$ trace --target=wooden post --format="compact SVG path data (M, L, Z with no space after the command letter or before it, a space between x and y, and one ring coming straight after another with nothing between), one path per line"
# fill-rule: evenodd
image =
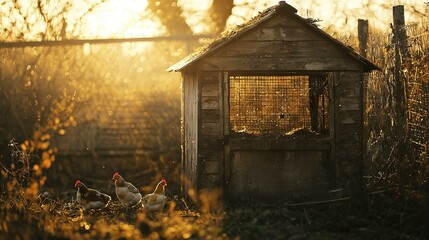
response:
M408 125L407 127L406 108L406 79L402 77L402 63L407 57L408 52L406 44L406 39L404 13L404 5L393 6L393 36L392 40L394 45L395 55L394 78L394 98L395 112L396 116L394 126L394 136L397 142L397 154L396 156L397 160L401 162L399 172L401 189L409 180L409 171L403 167L407 166L406 162L408 134L407 133Z
M395 44L399 45L401 56L402 54L402 59L408 58L408 54L407 37L405 26L404 7L404 5L398 5L393 7L393 18L394 34L394 38Z
M366 58L367 56L368 35L368 20L360 19L358 19L358 33L359 47L359 51L360 55Z
M363 80L361 89L362 93L362 99L363 103L362 108L362 123L364 126L362 129L362 162L358 165L359 169L358 171L363 177L363 172L364 166L368 164L368 156L367 145L369 137L369 129L365 124L368 120L368 115L366 110L368 106L367 105L367 100L368 78L369 74L362 74L362 80ZM358 29L359 51L360 55L367 58L369 28L368 25L368 20L358 19ZM363 188L364 184L363 179L362 177L359 179L361 186L358 185L358 200L361 200L363 205L367 206L368 202L367 201L368 199L366 193ZM359 197L359 190L361 191Z
M393 7L394 34L393 39L393 43L395 47L395 65L394 70L395 92L394 91L395 97L396 125L395 129L396 137L401 138L405 136L406 122L406 107L405 100L406 102L405 85L405 81L401 80L402 58L407 50L404 50L406 39L404 41L403 37L406 37L404 26L405 26L404 13L404 7L405 6L401 5Z

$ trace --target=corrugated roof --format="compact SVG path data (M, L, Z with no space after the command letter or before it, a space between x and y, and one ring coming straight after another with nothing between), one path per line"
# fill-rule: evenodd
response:
M212 42L189 55L167 69L167 71L181 71L186 68L233 40L241 36L245 33L255 28L262 23L270 19L275 15L282 13L288 14L304 24L317 33L338 45L346 52L359 61L364 65L364 71L381 70L380 68L367 59L360 55L351 48L345 45L322 30L310 21L299 16L295 8L281 0L278 4L268 8L246 23L238 26L231 30L223 33L216 39Z

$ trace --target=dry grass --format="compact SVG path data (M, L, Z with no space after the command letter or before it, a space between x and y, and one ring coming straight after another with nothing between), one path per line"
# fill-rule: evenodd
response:
M385 193L371 197L368 209L359 209L347 202L341 202L309 206L299 208L285 205L254 205L230 206L224 211L214 211L203 213L194 207L190 209L182 200L171 199L162 213L157 213L151 217L140 207L128 209L122 207L118 201L114 201L103 210L92 210L88 212L84 212L73 202L54 201L32 202L20 207L16 205L12 206L2 197L0 201L0 207L3 218L0 223L0 236L4 239L180 239L358 239L423 239L428 236L429 232L422 223L428 216L411 203L405 204L390 197Z

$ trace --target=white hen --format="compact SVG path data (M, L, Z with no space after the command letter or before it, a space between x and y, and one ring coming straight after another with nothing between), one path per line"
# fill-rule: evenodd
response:
M134 206L141 202L142 196L139 192L139 190L132 184L124 180L121 175L120 176L117 172L113 175L113 179L115 182L115 189L117 198L118 198L122 205L129 207Z
M167 199L165 195L165 188L167 185L166 179L162 179L157 185L153 193L149 194L143 197L142 202L145 209L150 212L158 211L162 210L165 204Z

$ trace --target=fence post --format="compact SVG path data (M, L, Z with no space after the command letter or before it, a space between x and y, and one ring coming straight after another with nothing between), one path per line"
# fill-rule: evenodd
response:
M406 47L404 36L406 39L405 26L404 9L404 5L393 6L393 43L395 47L395 66L394 70L395 88L395 95L396 125L395 131L398 138L405 136L406 131L406 107L405 103L406 99L405 88L405 79L401 79L402 60L408 50L403 50L407 48Z
M405 186L401 186L407 182L407 170L405 168L407 165L407 144L408 140L406 110L406 79L402 77L402 63L406 58L408 50L406 48L406 39L404 13L404 5L393 6L393 36L392 40L394 45L395 56L394 77L394 95L395 103L394 101L396 117L394 128L394 136L397 142L397 154L396 156L399 163L399 171L401 188Z
M359 54L367 59L368 41L368 34L369 30L368 25L368 20L358 19L358 32L359 50ZM367 96L368 86L368 74L363 74L362 90L363 106L364 106L363 111L363 118L364 126L368 121L368 114L366 110L368 107L368 100ZM362 141L363 151L362 158L363 166L368 166L368 149L367 145L369 138L369 130L366 125L363 129L363 143ZM365 204L367 204L367 192L363 191Z
M395 132L398 139L405 136L406 123L405 86L405 82L401 77L402 60L400 50L406 52L401 48L405 46L401 45L407 40L402 38L407 35L403 33L405 24L404 15L404 5L393 6L393 15L394 27L393 31L394 35L393 38L393 42L395 50L395 65L394 70L395 92L395 101L396 121Z
M394 38L395 44L398 44L401 52L402 58L403 59L408 58L408 52L407 39L407 35L405 27L404 6L405 5L398 5L393 7L393 18L394 34Z
M367 56L368 35L368 20L360 19L358 19L358 33L359 47L359 51L360 55L366 58Z

